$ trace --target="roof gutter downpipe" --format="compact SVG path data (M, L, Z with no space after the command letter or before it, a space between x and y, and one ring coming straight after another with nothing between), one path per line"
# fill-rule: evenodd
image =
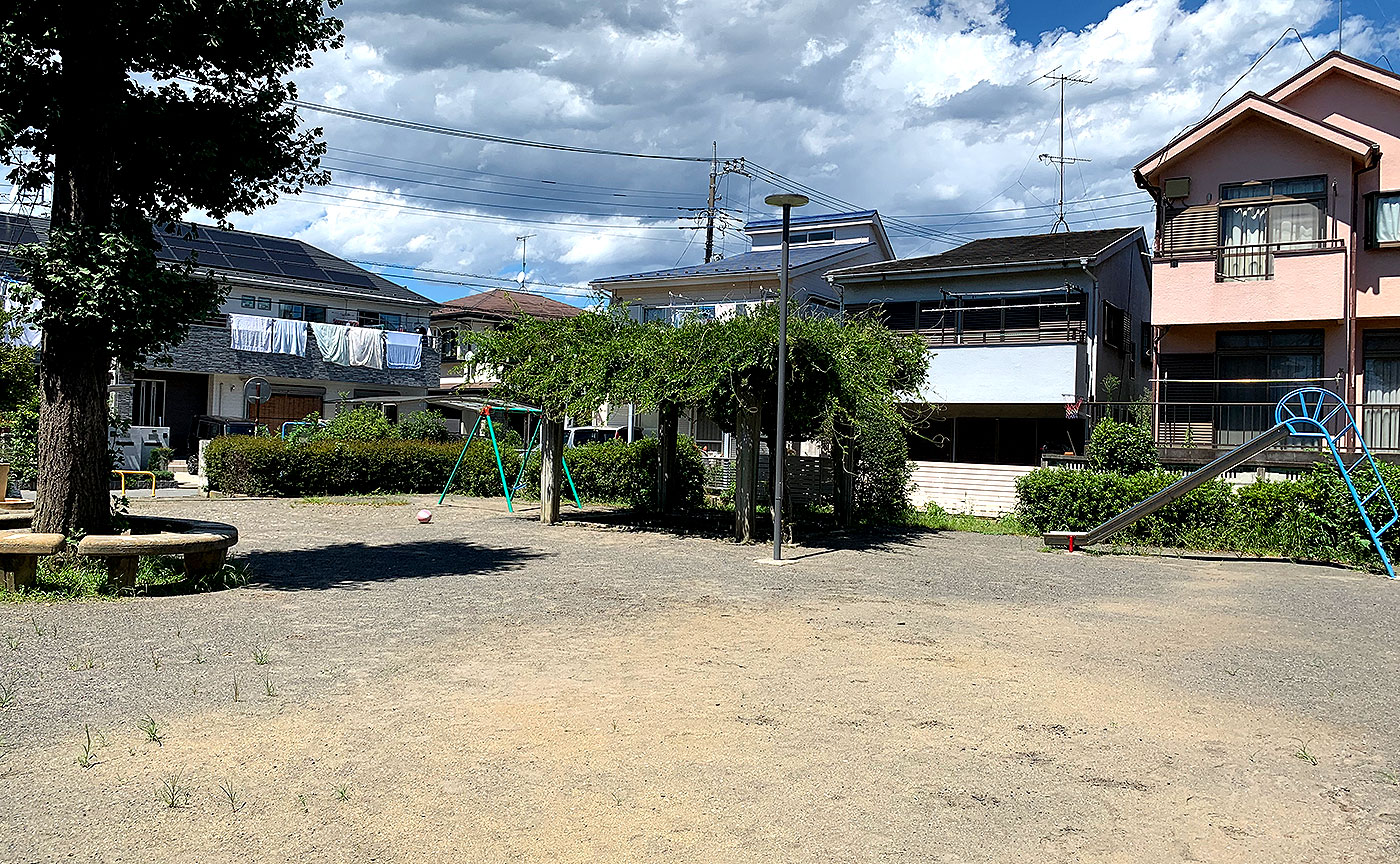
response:
M1353 187L1351 191L1351 210L1348 264L1343 280L1344 300L1344 319L1346 362L1346 377L1341 395L1344 403L1356 407L1356 340L1355 327L1357 299L1356 294L1358 254L1357 246L1358 234L1358 221L1360 210L1360 178L1363 173L1378 169L1381 154L1378 147L1373 146L1365 166L1353 172Z

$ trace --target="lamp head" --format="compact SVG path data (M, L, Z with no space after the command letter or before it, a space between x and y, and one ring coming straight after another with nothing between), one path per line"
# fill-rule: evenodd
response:
M803 195L794 193L780 193L770 195L765 198L765 203L771 206L778 207L786 206L789 207L800 207L809 203L809 198Z

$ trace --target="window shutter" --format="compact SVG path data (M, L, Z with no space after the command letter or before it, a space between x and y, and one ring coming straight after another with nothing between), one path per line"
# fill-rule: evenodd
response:
M1161 242L1161 254L1209 251L1219 245L1219 209L1214 205L1199 205L1181 209L1167 209Z

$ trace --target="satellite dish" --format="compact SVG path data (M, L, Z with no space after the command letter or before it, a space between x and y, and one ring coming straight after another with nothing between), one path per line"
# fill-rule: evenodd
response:
M516 275L515 279L519 284L523 286L526 280L526 273L522 270Z

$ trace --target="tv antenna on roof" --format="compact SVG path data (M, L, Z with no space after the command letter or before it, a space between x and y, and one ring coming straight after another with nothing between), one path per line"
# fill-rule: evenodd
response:
M1047 153L1040 154L1039 159L1044 162L1055 165L1059 176L1059 192L1057 202L1057 218L1050 232L1055 233L1062 225L1067 232L1070 230L1065 216L1065 165L1092 161L1086 158L1066 157L1064 152L1065 138L1065 84L1092 84L1094 79L1079 77L1077 73L1063 74L1056 74L1060 67L1056 67L1038 78L1034 81L1046 80L1050 82L1045 89L1059 85L1059 143L1058 154L1054 156Z
M522 263L520 272L515 280L520 284L522 291L526 286L527 263L526 252L528 239L535 237L537 234L531 233L532 234L517 235L516 239L521 243L521 249Z

